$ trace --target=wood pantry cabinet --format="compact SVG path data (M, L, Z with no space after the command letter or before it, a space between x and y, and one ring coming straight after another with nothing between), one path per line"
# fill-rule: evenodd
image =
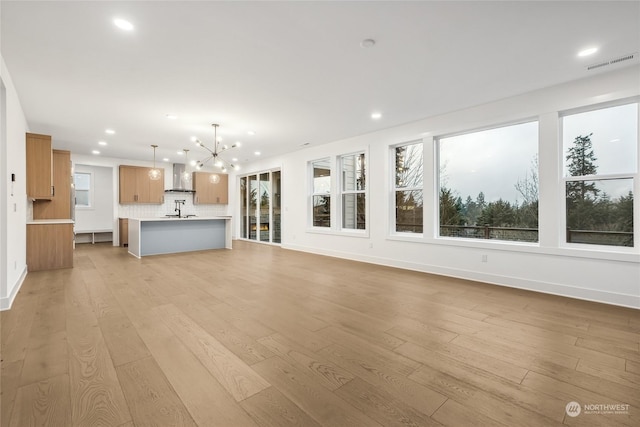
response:
M160 180L150 180L148 173L151 168L125 165L119 166L119 204L134 204L138 203L143 204L160 204L164 203L164 170L160 167L161 175Z
M228 175L226 174L203 172L193 172L193 189L195 192L193 201L194 205L201 204L228 204ZM218 179L212 179L216 175Z
M26 178L27 194L28 198L35 200L50 200L53 196L53 161L51 136L30 133L26 133L26 165L27 174Z
M48 200L35 200L33 204L33 219L71 219L72 205L76 202L71 200L71 154L69 151L57 150L53 150L53 196Z
M70 220L66 222L53 222L31 223L27 223L27 261L28 271L35 271L73 267L73 224Z

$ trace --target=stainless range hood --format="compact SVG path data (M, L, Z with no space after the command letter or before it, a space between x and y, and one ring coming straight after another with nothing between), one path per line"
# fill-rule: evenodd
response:
M167 193L193 193L192 186L192 180L184 180L184 173L186 169L186 165L182 164L174 163L173 166L173 179L172 181L173 185L171 189L164 190Z

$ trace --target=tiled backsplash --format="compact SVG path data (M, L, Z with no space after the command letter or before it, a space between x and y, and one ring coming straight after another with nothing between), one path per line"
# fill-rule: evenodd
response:
M172 215L177 213L175 210L175 200L185 200L185 204L181 206L181 211L182 215L196 215L201 217L214 216L223 216L230 215L230 210L228 205L193 205L193 194L189 193L165 193L165 202L161 205L134 204L118 205L118 216L121 218L139 218L162 217L168 214Z

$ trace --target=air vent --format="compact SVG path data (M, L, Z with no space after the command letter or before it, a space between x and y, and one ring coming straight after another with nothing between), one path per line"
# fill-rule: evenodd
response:
M587 66L587 70L589 71L612 65L618 64L624 62L634 60L638 58L638 53L632 53L615 58L610 60Z

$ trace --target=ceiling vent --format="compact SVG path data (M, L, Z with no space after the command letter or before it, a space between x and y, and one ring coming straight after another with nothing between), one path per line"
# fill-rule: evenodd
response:
M593 70L612 65L615 65L624 62L632 61L638 59L638 53L634 53L625 55L609 60L587 66L587 70L589 71Z

